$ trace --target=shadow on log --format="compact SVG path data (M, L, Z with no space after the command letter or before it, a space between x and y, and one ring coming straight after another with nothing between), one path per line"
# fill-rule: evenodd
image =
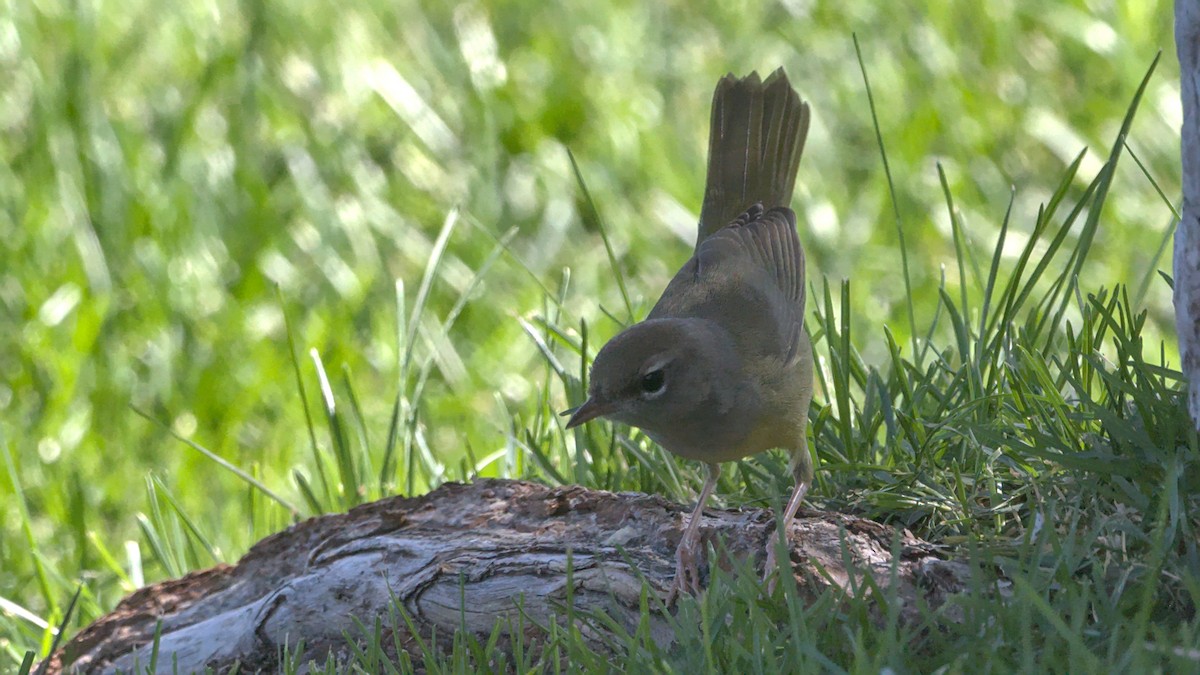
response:
M637 624L643 577L664 596L674 570L674 551L687 517L687 508L653 495L605 492L574 486L554 488L521 481L480 480L470 484L448 484L423 497L387 499L355 508L347 513L313 518L260 541L235 565L222 565L138 590L52 655L49 672L106 673L148 668L157 623L161 621L156 672L222 671L239 663L241 672L274 671L283 646L293 649L303 639L302 662L349 657L346 635L362 635L360 625L372 626L376 617L396 617L393 602L405 609L423 640L433 632L447 638L463 625L486 640L498 619L524 613L526 626L546 625L561 614L568 595L566 570L570 553L572 598L577 607L602 611L631 628ZM936 558L932 547L906 531L899 533L900 555L893 577L891 549L897 532L886 525L835 513L804 511L794 521L793 569L803 597L814 597L832 584L850 591L867 574L882 588L894 580L905 620L916 620L918 599L935 608L964 587L966 567ZM721 544L730 558L752 559L761 573L764 547L775 526L770 511L707 509L702 526L704 541ZM396 628L400 644L417 663L421 654L403 619ZM669 621L659 615L651 632L664 647L672 640ZM853 564L846 569L843 546Z

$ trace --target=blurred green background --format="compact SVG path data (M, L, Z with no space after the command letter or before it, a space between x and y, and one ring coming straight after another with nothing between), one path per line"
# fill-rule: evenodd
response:
M319 414L310 347L318 352L342 401L351 381L365 422L348 433L376 449L385 443L400 376L396 280L403 281L407 317L444 222L455 217L411 347L416 361L433 363L413 428L426 465L446 468L414 478L415 492L459 475L460 461L510 450L548 381L544 360L518 320L552 312L565 327L587 318L596 344L614 333L627 316L598 232L590 228L566 151L572 151L605 223L640 317L690 250L703 184L709 99L719 75L784 67L815 113L795 198L812 281L850 279L857 326L887 324L907 348L909 328L893 209L851 35L857 33L872 86L910 257L918 323L931 320L940 278L958 284L950 222L937 171L941 163L972 247L985 263L1012 197L1010 243L1014 256L1066 165L1087 148L1075 190L1082 191L1106 156L1132 95L1158 50L1165 50L1128 143L1171 201L1178 201L1179 91L1170 2L1147 0L952 2L485 2L76 2L7 0L0 10L0 432L9 457L0 488L0 645L13 655L45 638L34 617L51 620L80 578L89 583L84 619L110 607L136 583L142 555L148 582L176 572L145 552L138 515L156 508L146 485L168 491L211 539L216 555L197 554L184 566L235 558L257 538L290 522L288 512L248 497L245 484L131 409L145 410L300 504L292 470L312 471L312 453L283 317L290 317L313 416ZM1122 161L1081 287L1128 283L1163 338L1173 345L1170 292L1154 270L1170 270L1170 252L1154 260L1172 225L1171 211L1135 162ZM854 338L868 360L886 355L880 332ZM546 296L561 284L566 267L571 281L561 313ZM473 289L452 330L440 330L447 313ZM507 250L489 258L512 227Z

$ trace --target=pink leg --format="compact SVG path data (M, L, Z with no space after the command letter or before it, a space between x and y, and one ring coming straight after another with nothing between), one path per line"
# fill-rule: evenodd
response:
M801 480L797 483L781 517L777 518L777 533L782 529L785 546L789 551L791 546L790 525L809 488L809 480ZM767 543L767 556L764 569L763 580L768 583L767 594L773 594L777 578L775 573L778 566L776 560L777 541L775 537L770 537ZM789 560L788 568L792 567Z
M708 476L703 486L695 508L690 517L689 522L676 551L676 573L666 599L667 605L672 604L681 592L696 594L700 591L697 561L700 555L699 546L699 527L704 506L714 490L721 471L719 464L712 463L708 465Z

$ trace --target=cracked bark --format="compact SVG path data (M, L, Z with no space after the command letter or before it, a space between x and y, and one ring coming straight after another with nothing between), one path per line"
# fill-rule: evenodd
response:
M309 519L259 542L235 565L222 565L138 590L76 636L52 656L49 672L107 673L147 668L157 623L162 621L156 672L190 672L207 668L273 671L282 646L304 642L303 661L349 656L345 635L361 636L356 620L373 627L376 616L398 632L400 644L420 666L415 637L427 640L433 631L444 640L462 626L485 639L499 618L508 618L536 644L542 626L561 618L569 594L577 608L603 611L631 629L638 621L643 577L663 595L674 571L673 555L689 510L660 497L635 493L616 494L573 486L554 488L522 481L480 480L470 484L448 484L421 498L389 498L342 513ZM895 584L905 621L918 621L918 603L938 607L965 586L966 566L938 559L932 546L890 526L836 513L804 511L794 521L793 571L803 597L813 598L832 585L853 593L869 575L880 588ZM765 542L775 529L771 512L760 509L706 509L702 526L703 540L724 546L723 567L748 558L761 570ZM651 621L653 639L666 646L673 640L667 618L655 613ZM410 615L419 635L414 636L393 609L398 604ZM590 639L602 640L604 628L593 623L581 628ZM891 552L898 536L900 558L893 562ZM568 590L568 555L573 569Z
M1200 210L1200 117L1200 29L1200 0L1175 0L1175 38L1181 74L1181 98L1183 113L1181 147L1183 202L1181 217L1175 235L1174 266L1174 300L1182 370L1189 380L1189 412L1194 423L1200 430Z

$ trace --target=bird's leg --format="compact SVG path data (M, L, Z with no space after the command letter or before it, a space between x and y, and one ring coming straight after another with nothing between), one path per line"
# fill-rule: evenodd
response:
M672 604L681 592L693 594L700 592L698 567L697 567L699 536L699 526L704 506L714 489L721 471L719 464L708 463L708 476L703 486L695 508L690 517L689 522L676 550L676 568L675 575L666 599L668 605Z
M791 546L790 525L798 510L809 488L811 481L811 477L797 471L797 482L789 500L781 516L776 519L776 535L782 530L785 550L790 551ZM775 574L777 568L776 555L778 545L775 535L767 539L767 553L763 576L763 580L767 583L767 595L773 594L777 578ZM791 566L789 561L788 567L790 571ZM806 448L803 452L808 453Z

